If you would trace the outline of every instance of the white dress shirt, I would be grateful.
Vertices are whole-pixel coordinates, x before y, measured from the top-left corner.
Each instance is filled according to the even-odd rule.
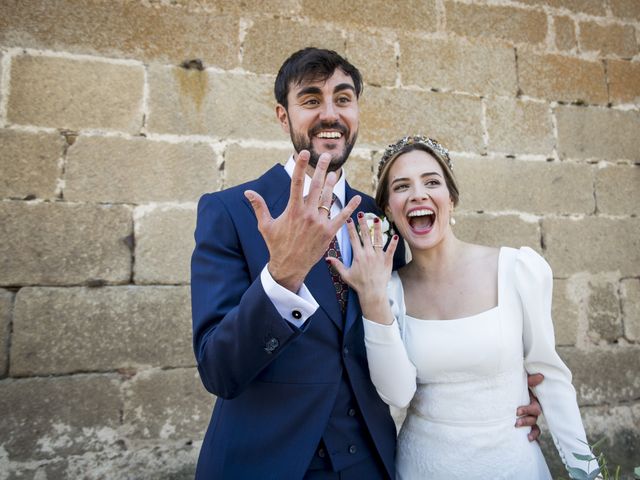
[[[319,305],[304,284],[296,294],[285,288],[276,282],[269,273],[266,265],[261,273],[260,277],[264,290],[282,317],[298,328],[302,327],[310,316],[314,314]],[[333,192],[337,199],[331,207],[330,217],[333,218],[340,213],[345,204],[346,193],[345,188],[346,183],[344,169],[339,179],[334,187]],[[347,228],[344,224],[336,235],[344,264],[350,266],[352,257]],[[295,165],[295,161],[292,154],[285,166],[285,170],[291,178]],[[303,196],[306,197],[310,188],[311,178],[306,174],[303,189]]]

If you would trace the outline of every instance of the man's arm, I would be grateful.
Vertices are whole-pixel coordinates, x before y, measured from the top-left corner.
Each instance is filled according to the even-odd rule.
[[[541,406],[536,396],[529,389],[530,404],[525,406],[518,407],[517,412],[517,416],[519,417],[516,422],[516,427],[531,426],[531,431],[528,435],[529,442],[537,440],[541,433],[539,426],[537,424],[537,419],[542,413]],[[543,381],[544,377],[542,374],[535,374],[531,375],[528,375],[528,387],[530,389],[538,385]]]

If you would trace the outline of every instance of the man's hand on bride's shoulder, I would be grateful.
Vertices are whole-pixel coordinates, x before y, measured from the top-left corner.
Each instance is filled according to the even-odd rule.
[[[529,395],[530,401],[529,405],[518,407],[517,412],[518,418],[515,427],[531,427],[531,431],[528,435],[529,441],[537,441],[541,433],[539,426],[537,424],[538,417],[542,414],[542,408],[537,398],[534,394],[531,389],[539,385],[544,379],[544,375],[537,373],[539,374],[529,374],[528,379]]]

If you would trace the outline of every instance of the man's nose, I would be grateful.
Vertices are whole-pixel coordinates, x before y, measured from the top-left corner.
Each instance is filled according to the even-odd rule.
[[[332,102],[326,102],[322,109],[320,114],[321,116],[321,120],[327,122],[331,122],[337,120],[338,116],[337,111],[335,107]]]

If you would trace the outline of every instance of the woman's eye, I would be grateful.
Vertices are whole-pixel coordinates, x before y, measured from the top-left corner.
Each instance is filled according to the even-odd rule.
[[[408,185],[404,184],[399,184],[395,186],[393,190],[394,190],[394,192],[405,190],[408,188]]]

